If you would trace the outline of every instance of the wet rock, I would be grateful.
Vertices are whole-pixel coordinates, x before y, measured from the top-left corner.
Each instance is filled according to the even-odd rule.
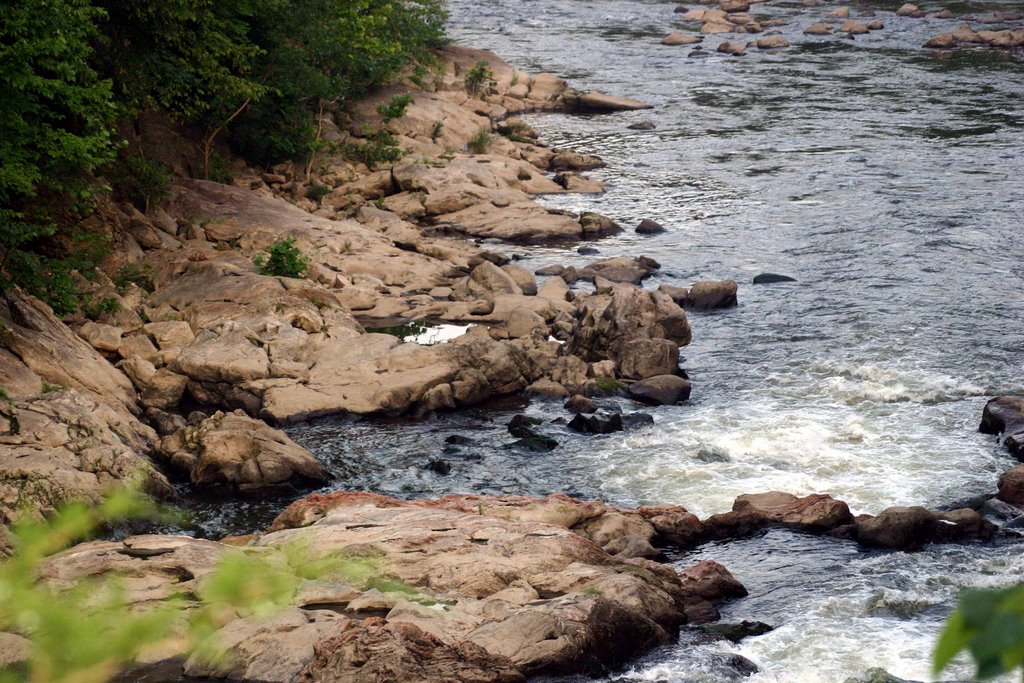
[[[652,377],[630,384],[628,391],[630,398],[649,405],[673,405],[689,399],[691,391],[691,385],[689,381],[675,375],[664,374]]]
[[[713,515],[704,521],[707,533],[714,538],[742,537],[773,525],[780,525],[820,533],[851,524],[854,520],[846,503],[822,494],[813,494],[800,498],[784,492],[769,492],[760,494],[748,494],[736,498],[731,512]]]
[[[831,33],[833,29],[833,25],[831,24],[818,22],[809,26],[804,31],[805,34],[812,35],[826,35]]]
[[[601,168],[606,165],[601,158],[594,155],[588,155],[570,151],[559,151],[552,157],[549,168],[553,171],[585,171]]]
[[[796,282],[796,279],[789,276],[772,273],[761,273],[753,278],[753,284],[766,284],[786,282]]]
[[[696,35],[689,35],[676,32],[665,37],[661,42],[662,45],[670,46],[695,44],[703,41],[703,37]],[[649,124],[651,128],[634,128],[630,126],[631,129],[638,130],[649,130],[653,129],[653,124]],[[632,124],[636,126],[641,124]]]
[[[543,424],[543,419],[531,417],[520,414],[513,416],[507,426],[507,431],[513,436],[521,437],[533,435],[532,427]]]
[[[582,228],[584,236],[591,238],[611,235],[619,232],[622,230],[621,226],[611,219],[601,214],[594,212],[585,212],[580,215],[579,222]]]
[[[739,43],[730,41],[725,41],[718,46],[717,50],[718,52],[728,54],[734,56],[741,56],[745,55],[745,46]]]
[[[923,16],[923,14],[920,10],[917,5],[910,3],[906,3],[899,7],[896,13],[899,16],[903,16],[916,17]]]
[[[923,47],[928,48],[936,48],[943,49],[955,47],[956,42],[951,33],[945,33],[934,36],[924,43]]]
[[[829,12],[827,16],[836,18],[840,18],[845,19],[849,17],[850,13],[849,8],[844,6],[835,9]]]
[[[944,9],[938,12],[937,12],[932,15],[934,18],[941,19],[951,19],[956,18],[956,14],[948,9]]]
[[[568,428],[581,433],[596,434],[606,434],[624,430],[624,427],[621,415],[617,413],[601,414],[600,413],[589,415],[579,413],[567,424]]]
[[[757,48],[763,50],[784,48],[790,46],[790,41],[779,35],[774,35],[756,39],[756,44]]]
[[[95,350],[116,353],[121,345],[121,339],[123,335],[123,331],[121,328],[89,321],[84,324],[79,329],[79,336],[90,344]]]
[[[450,474],[452,469],[452,466],[450,462],[440,459],[433,459],[427,462],[426,469],[443,476]]]
[[[868,31],[876,31],[884,29],[885,27],[883,22],[879,20],[875,20],[867,24]]]
[[[599,276],[613,283],[624,283],[639,284],[645,279],[660,269],[660,265],[652,259],[643,256],[634,258],[624,257],[619,257],[607,259],[589,264],[579,272],[581,276],[591,278]]]
[[[464,446],[475,445],[476,441],[463,435],[457,434],[452,434],[445,438],[444,442],[449,445]]]
[[[713,560],[704,560],[680,572],[679,576],[685,591],[690,594],[698,596],[713,603],[720,602],[733,598],[746,596],[748,593],[744,586],[737,580],[725,566]]]
[[[279,487],[302,486],[327,482],[328,477],[322,466],[311,453],[297,444],[283,433],[247,416],[241,410],[230,413],[218,412],[196,425],[189,425],[162,439],[158,452],[174,467],[189,473],[192,484],[198,486],[222,485],[243,492]]]
[[[627,126],[627,129],[632,130],[645,131],[656,130],[656,125],[650,121],[641,121]],[[699,36],[691,36],[689,37],[699,39],[693,42],[699,42],[703,40],[703,37]]]
[[[654,424],[654,420],[653,416],[647,413],[639,412],[621,413],[622,424],[625,430],[631,430],[649,426]]]
[[[868,33],[869,31],[868,27],[862,23],[850,20],[843,23],[838,30],[841,32],[847,33],[851,35],[859,35]]]
[[[636,226],[635,231],[638,234],[648,235],[659,234],[665,232],[665,228],[654,220],[645,218]]]
[[[563,407],[567,410],[574,413],[595,413],[597,410],[597,406],[594,401],[587,397],[579,394],[571,396],[565,403]]]
[[[1024,505],[1024,465],[1016,465],[1005,472],[999,477],[998,484],[998,499],[1004,502],[1014,505]]]
[[[575,173],[565,172],[555,175],[554,182],[570,193],[585,194],[602,194],[605,190],[605,185],[602,181],[585,177]]]
[[[1024,461],[1024,399],[1016,397],[1002,396],[989,400],[984,408],[979,431],[984,434],[1003,435],[1003,442],[1011,454]]]
[[[759,621],[754,621],[744,620],[738,623],[724,623],[708,624],[698,627],[702,632],[720,636],[733,642],[739,642],[745,638],[763,635],[772,631],[774,627]]]
[[[735,280],[727,280],[718,281],[704,281],[695,283],[686,293],[681,303],[685,310],[708,310],[738,306],[738,284]]]
[[[552,380],[543,378],[531,384],[523,391],[526,396],[549,400],[558,400],[565,399],[569,394],[568,390],[561,384]]]
[[[551,452],[558,446],[558,442],[553,438],[540,434],[533,434],[533,435],[521,438],[513,442],[511,446],[533,452]]]
[[[564,98],[565,105],[571,111],[597,113],[651,109],[650,105],[634,99],[610,96],[595,92],[567,94]]]
[[[856,539],[863,545],[900,550],[916,550],[931,542],[946,542],[991,537],[994,532],[994,527],[973,510],[957,510],[939,514],[919,506],[888,508],[877,516],[856,522]]]

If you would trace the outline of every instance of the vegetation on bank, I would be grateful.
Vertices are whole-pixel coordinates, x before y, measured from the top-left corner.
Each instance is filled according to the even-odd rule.
[[[159,110],[194,131],[203,164],[193,174],[215,180],[222,170],[215,146],[225,142],[248,162],[265,165],[308,157],[321,146],[315,118],[387,81],[412,62],[430,63],[429,49],[444,42],[445,0],[168,0],[156,3],[139,0],[25,0],[0,8],[0,160],[0,290],[16,284],[48,301],[60,315],[80,308],[75,277],[90,275],[106,247],[96,231],[85,228],[97,195],[109,191],[143,209],[167,194],[169,170],[136,146],[121,140],[117,131],[130,131],[142,112]],[[377,140],[386,157],[391,152],[386,140]]]

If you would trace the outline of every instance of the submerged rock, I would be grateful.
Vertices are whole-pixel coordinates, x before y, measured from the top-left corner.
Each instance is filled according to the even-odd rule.
[[[659,223],[651,219],[643,218],[635,229],[635,233],[646,235],[659,234],[665,232],[665,228]]]
[[[599,413],[588,415],[583,413],[579,413],[567,424],[568,428],[581,433],[598,434],[606,434],[618,431],[624,431],[624,426],[622,416],[618,413],[603,414]]]
[[[792,277],[784,275],[772,273],[761,273],[753,278],[753,284],[765,284],[787,282],[796,282],[796,279]]]
[[[739,642],[745,638],[750,637],[754,637],[771,632],[775,628],[767,624],[759,621],[744,620],[738,623],[719,623],[702,625],[698,628],[702,632],[721,636],[733,642]]]

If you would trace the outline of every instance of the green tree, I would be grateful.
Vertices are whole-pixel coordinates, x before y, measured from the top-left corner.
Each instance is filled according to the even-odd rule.
[[[16,284],[47,300],[60,313],[72,312],[77,306],[71,272],[85,262],[62,259],[74,234],[60,228],[73,223],[87,210],[97,183],[90,174],[113,157],[112,123],[115,115],[109,81],[100,77],[90,64],[93,54],[89,42],[97,37],[95,23],[104,15],[85,0],[24,0],[4,6],[0,17],[0,161],[0,289]]]

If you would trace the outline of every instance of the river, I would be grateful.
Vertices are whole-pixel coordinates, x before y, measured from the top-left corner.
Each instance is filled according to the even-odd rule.
[[[687,405],[654,409],[655,427],[603,437],[579,437],[554,424],[546,429],[561,445],[550,455],[509,450],[504,423],[516,410],[551,417],[546,406],[494,405],[425,421],[325,420],[290,429],[291,436],[321,456],[338,480],[333,486],[422,498],[457,491],[542,494],[557,491],[624,504],[679,502],[700,516],[728,510],[737,494],[770,490],[831,493],[859,512],[876,513],[889,505],[941,505],[993,490],[998,474],[1013,463],[996,441],[975,431],[987,396],[1024,392],[1024,229],[1024,55],[969,49],[946,55],[919,47],[929,37],[961,22],[896,17],[893,3],[859,3],[851,15],[874,9],[887,28],[858,38],[804,36],[801,30],[835,7],[783,2],[758,5],[754,11],[789,20],[780,30],[794,45],[778,53],[730,57],[713,52],[721,38],[708,36],[702,58],[658,41],[680,27],[671,2],[616,0],[452,0],[451,34],[460,43],[491,49],[525,71],[553,71],[578,87],[643,99],[653,110],[592,117],[533,115],[527,118],[550,143],[602,156],[609,166],[592,174],[609,182],[606,195],[546,198],[551,207],[599,211],[629,226],[650,217],[669,228],[663,235],[642,238],[631,231],[596,243],[603,256],[644,254],[660,261],[663,269],[647,286],[731,277],[741,283],[738,308],[691,316],[695,341],[682,352],[695,392]],[[709,546],[673,558],[681,567],[708,557],[724,562],[751,594],[724,609],[724,618],[765,620],[777,629],[728,648],[687,644],[660,649],[619,675],[629,681],[728,681],[712,664],[719,651],[739,653],[761,667],[751,683],[834,683],[879,665],[900,676],[928,680],[933,640],[962,587],[1004,585],[1021,577],[1024,559],[1017,543],[933,547],[915,554],[867,552],[848,542],[777,530],[748,540]],[[207,530],[248,531],[284,503],[266,498],[228,507],[212,499],[195,507]],[[504,249],[522,254],[525,266],[586,263],[571,247]],[[798,282],[753,286],[750,279],[764,270],[791,275]],[[1023,7],[1008,3],[949,5],[957,13]],[[474,444],[456,447],[444,444],[452,433],[470,437]],[[452,467],[446,475],[424,466],[439,457]],[[655,124],[654,131],[628,129],[642,120]]]

